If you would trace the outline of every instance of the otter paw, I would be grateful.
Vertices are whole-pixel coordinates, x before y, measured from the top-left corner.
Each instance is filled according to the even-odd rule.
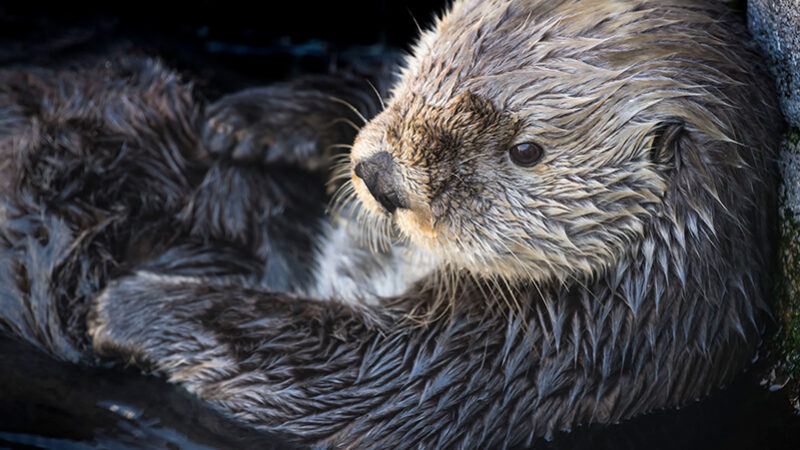
[[[272,92],[255,92],[248,95],[247,91],[226,97],[209,107],[202,134],[205,147],[213,159],[225,159],[241,163],[272,165],[277,164],[297,165],[313,169],[320,166],[324,157],[324,146],[330,132],[324,125],[308,119],[313,113],[295,104],[290,104],[291,100],[282,96],[280,91]]]
[[[258,121],[249,120],[234,107],[223,107],[212,112],[211,116],[207,119],[203,129],[203,138],[206,148],[213,157],[220,159],[230,159],[243,162],[258,162],[265,160],[276,140],[274,136],[266,130],[260,129]]]
[[[95,354],[99,356],[123,355],[127,359],[132,361],[143,358],[155,343],[164,342],[164,334],[175,327],[173,310],[175,303],[164,291],[163,286],[174,278],[140,272],[136,275],[127,277],[111,282],[98,297],[92,301],[87,319],[87,331]],[[176,276],[176,282],[168,283],[175,286],[183,279]]]

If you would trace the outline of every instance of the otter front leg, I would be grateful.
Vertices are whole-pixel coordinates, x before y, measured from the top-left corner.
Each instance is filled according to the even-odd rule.
[[[343,404],[325,413],[320,410],[317,401],[334,404],[349,395],[341,387],[354,384],[358,375],[359,355],[356,348],[338,351],[376,331],[342,305],[293,299],[281,295],[258,292],[235,286],[215,286],[186,277],[165,277],[141,272],[137,275],[113,282],[95,302],[88,318],[88,330],[96,356],[121,360],[166,377],[170,382],[177,383],[233,417],[254,427],[295,435],[298,440],[308,443],[321,443],[345,426],[348,417],[358,417],[386,396],[360,399],[363,405]]]
[[[275,164],[289,164],[312,170],[327,167],[329,159],[336,149],[352,143],[358,128],[378,112],[379,100],[367,81],[329,76],[314,76],[266,87],[249,89],[226,96],[209,106],[206,113],[206,121],[203,131],[203,139],[212,157],[246,163]]]
[[[229,286],[214,286],[186,279],[141,274],[112,284],[94,305],[88,328],[97,354],[135,363],[179,384],[235,418],[257,428],[289,434],[302,443],[341,448],[498,448],[531,439],[547,426],[562,396],[570,399],[572,384],[540,396],[535,384],[541,359],[531,355],[537,330],[528,323],[499,323],[479,314],[460,314],[451,321],[437,321],[423,325],[400,314],[351,307],[335,302],[310,301]]]

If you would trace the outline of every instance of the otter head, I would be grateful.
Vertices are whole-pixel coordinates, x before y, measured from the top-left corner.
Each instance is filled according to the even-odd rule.
[[[461,1],[423,37],[410,57],[386,109],[361,130],[351,154],[352,181],[361,203],[375,215],[389,216],[398,230],[416,245],[427,248],[454,267],[485,276],[532,280],[584,278],[606,269],[643,238],[648,221],[665,211],[665,201],[684,141],[724,142],[725,88],[737,85],[719,74],[722,70],[739,71],[733,58],[729,69],[720,61],[724,46],[714,33],[724,33],[694,7],[658,6],[663,2],[581,2],[492,0],[487,2]],[[686,150],[697,152],[705,143]],[[706,158],[697,154],[686,158]]]

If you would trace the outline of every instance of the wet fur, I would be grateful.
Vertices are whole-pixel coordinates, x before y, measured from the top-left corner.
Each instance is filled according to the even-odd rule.
[[[112,278],[138,269],[181,276],[201,276],[210,281],[234,279],[241,283],[284,291],[308,284],[312,271],[313,235],[318,234],[325,201],[324,180],[317,175],[288,166],[242,167],[229,158],[213,158],[200,135],[206,121],[203,106],[189,84],[155,60],[120,58],[113,62],[97,61],[53,69],[22,68],[2,70],[0,93],[0,178],[3,182],[0,198],[0,241],[3,249],[0,259],[0,325],[59,357],[73,361],[89,358],[85,322],[88,304]]]
[[[414,220],[386,219],[363,191],[359,195],[372,214],[365,221],[384,224],[446,261],[401,295],[375,304],[315,300],[267,291],[244,263],[263,268],[263,258],[238,258],[219,249],[247,253],[254,229],[270,222],[231,220],[218,200],[192,214],[195,195],[219,196],[202,178],[216,172],[194,168],[202,128],[192,97],[171,94],[186,88],[176,80],[131,111],[82,106],[80,117],[101,112],[96,131],[77,133],[89,143],[125,122],[121,134],[136,145],[84,146],[57,129],[38,141],[19,131],[38,126],[42,109],[20,112],[32,97],[44,105],[72,105],[61,93],[17,82],[4,101],[5,127],[4,170],[14,181],[4,187],[1,321],[13,331],[65,357],[87,350],[81,320],[91,299],[106,285],[88,316],[94,353],[134,363],[183,386],[221,410],[252,426],[287,433],[302,443],[363,448],[507,448],[586,423],[611,423],[659,408],[680,406],[726,383],[748,363],[758,345],[770,286],[771,226],[774,187],[772,155],[781,123],[757,55],[743,45],[745,27],[714,3],[672,2],[597,3],[593,10],[570,16],[571,2],[462,2],[422,37],[385,111],[363,130],[352,156],[356,160],[384,147],[380,139],[391,136],[410,173],[406,180],[419,194]],[[527,120],[539,110],[539,126],[554,159],[562,151],[573,156],[559,166],[568,173],[542,173],[538,184],[503,165],[477,160],[465,172],[468,187],[495,201],[480,205],[471,189],[445,188],[439,209],[429,196],[468,150],[477,154],[521,128],[520,111]],[[171,271],[168,265],[185,257],[162,257],[154,267],[137,255],[158,255],[160,246],[139,236],[158,236],[167,253],[180,248],[149,229],[190,230],[184,239],[200,239],[205,273]],[[551,204],[516,208],[516,227],[539,236],[516,248],[523,261],[504,259],[498,243],[510,233],[501,213],[527,189],[538,189],[531,198]],[[84,93],[99,83],[116,88],[97,95],[118,100],[117,86],[129,84],[144,93],[172,78],[161,67],[147,66],[140,85],[136,76],[114,84],[101,75],[71,74],[67,86],[89,76]],[[530,98],[512,98],[530,79],[523,76],[483,84],[484,76],[504,64],[545,66],[559,77],[531,86]],[[458,235],[464,240],[429,240],[422,227],[431,217],[447,226],[438,236]],[[68,189],[72,183],[89,183],[95,173],[61,171],[61,167],[99,168],[103,183]],[[531,50],[508,58],[509,38],[538,43]],[[495,197],[498,172],[518,191]],[[67,140],[54,168],[46,163],[57,139]],[[604,37],[616,51],[600,52],[605,62],[590,58]],[[587,234],[574,233],[576,214],[588,215]],[[546,108],[532,100],[563,93]],[[643,102],[626,121],[628,99]],[[120,267],[130,267],[128,277],[112,276]],[[655,68],[639,77],[643,61]],[[613,20],[605,8],[622,8]],[[474,133],[478,123],[494,132]],[[679,40],[664,47],[665,35]],[[40,95],[11,97],[15,91]],[[548,225],[559,233],[541,235]],[[572,245],[564,239],[586,236]],[[52,122],[70,117],[61,111]],[[271,198],[263,190],[253,198]]]

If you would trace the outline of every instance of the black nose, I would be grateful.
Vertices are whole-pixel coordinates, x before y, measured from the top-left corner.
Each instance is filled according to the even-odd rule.
[[[373,197],[389,212],[393,212],[397,209],[406,207],[406,202],[396,180],[397,175],[394,161],[390,154],[385,152],[380,152],[357,164],[354,169],[357,176],[362,179]]]

